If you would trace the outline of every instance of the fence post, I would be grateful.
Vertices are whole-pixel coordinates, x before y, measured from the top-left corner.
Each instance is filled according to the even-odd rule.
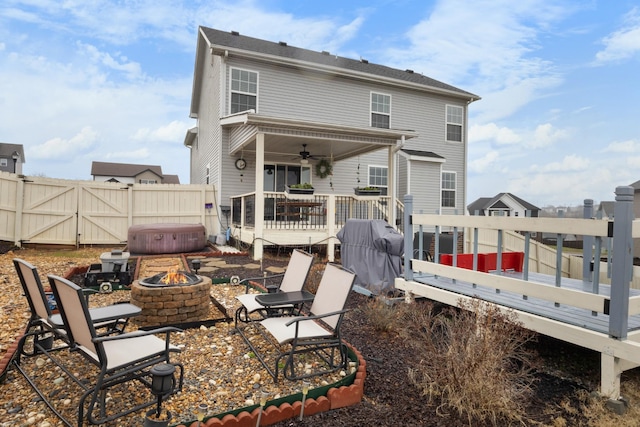
[[[411,262],[413,255],[413,244],[412,240],[413,234],[413,227],[411,219],[413,208],[413,195],[408,194],[403,197],[404,205],[404,274],[405,280],[409,281],[413,280],[413,274]]]
[[[589,282],[593,281],[591,264],[593,257],[593,250],[594,236],[583,236],[583,267],[582,271],[583,277],[582,276],[583,282]],[[584,202],[583,219],[589,219],[593,218],[593,203],[594,203],[592,199],[585,199]],[[593,262],[599,262],[599,260],[593,260]]]
[[[623,339],[627,338],[629,298],[629,284],[632,275],[633,259],[633,249],[632,232],[634,187],[626,186],[616,187],[616,195],[614,209],[613,247],[610,312],[609,335],[614,338]]]
[[[16,192],[14,230],[14,245],[21,248],[21,243],[23,239],[22,232],[22,223],[24,204],[24,179],[18,179],[16,183]]]

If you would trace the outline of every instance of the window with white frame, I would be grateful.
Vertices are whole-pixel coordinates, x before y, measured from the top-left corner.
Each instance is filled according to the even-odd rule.
[[[442,173],[441,192],[441,206],[444,207],[455,208],[456,204],[456,173],[443,171]]]
[[[156,184],[157,182],[157,180],[145,179],[140,179],[139,182],[141,184]]]
[[[6,158],[0,158],[0,167],[6,167],[8,164],[8,159]]]
[[[371,94],[371,127],[384,128],[388,129],[390,126],[390,109],[391,97],[392,96],[373,92]]]
[[[258,74],[255,72],[233,68],[231,70],[231,114],[236,113],[252,109],[257,111],[257,96]]]
[[[387,195],[388,180],[388,176],[387,175],[388,171],[388,167],[376,166],[368,166],[368,186],[380,188],[382,194]]]
[[[462,133],[463,129],[463,108],[459,106],[447,105],[446,108],[446,141],[457,142],[463,142],[463,137]]]
[[[207,163],[205,171],[205,184],[210,184],[210,163]]]

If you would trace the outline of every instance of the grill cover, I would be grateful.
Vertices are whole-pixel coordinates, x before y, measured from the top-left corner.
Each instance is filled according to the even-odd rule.
[[[342,265],[357,274],[355,283],[365,288],[376,295],[394,290],[394,279],[402,274],[402,257],[404,249],[404,237],[384,220],[371,220],[349,219],[343,228],[338,232],[337,237],[341,243],[341,253]]]

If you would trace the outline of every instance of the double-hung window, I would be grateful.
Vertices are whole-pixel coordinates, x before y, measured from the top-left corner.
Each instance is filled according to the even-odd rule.
[[[257,98],[258,74],[255,72],[233,68],[231,70],[231,112],[232,114],[253,109],[257,111]]]
[[[4,167],[8,166],[8,159],[4,158],[0,158],[0,167]]]
[[[373,92],[371,94],[371,127],[384,128],[388,129],[390,126],[390,111],[391,97],[392,96]]]
[[[442,207],[452,208],[456,208],[456,173],[443,171],[442,173],[441,192],[441,203]]]
[[[382,193],[386,195],[387,193],[388,179],[387,175],[388,169],[387,167],[377,166],[368,166],[368,186],[380,188]]]
[[[446,108],[446,141],[455,142],[462,142],[463,140],[462,129],[463,131],[463,108],[459,106],[447,105]]]

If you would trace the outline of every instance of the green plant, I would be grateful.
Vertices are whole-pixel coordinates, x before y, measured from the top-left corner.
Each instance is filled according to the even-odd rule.
[[[416,355],[423,355],[409,370],[409,379],[432,402],[439,402],[438,412],[442,414],[452,410],[467,418],[470,426],[480,422],[495,425],[506,425],[512,423],[525,423],[525,405],[532,393],[534,353],[524,345],[535,338],[535,334],[521,327],[513,312],[502,312],[494,306],[478,299],[474,299],[460,305],[459,309],[451,307],[436,313],[428,303],[423,309],[408,311],[402,333],[416,350]]]
[[[290,188],[305,189],[313,189],[313,187],[310,183],[306,182],[305,183],[295,184],[289,186]]]
[[[375,187],[368,186],[366,187],[360,187],[356,188],[359,190],[368,191],[379,191],[379,188]]]

